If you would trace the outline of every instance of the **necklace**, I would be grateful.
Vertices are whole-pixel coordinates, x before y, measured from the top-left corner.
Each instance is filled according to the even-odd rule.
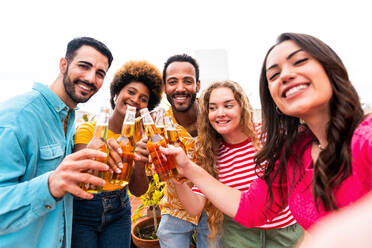
[[[318,148],[322,151],[326,149],[319,143],[317,143]]]
[[[322,146],[318,140],[318,139],[315,138],[313,142],[321,151],[325,150],[325,147]]]

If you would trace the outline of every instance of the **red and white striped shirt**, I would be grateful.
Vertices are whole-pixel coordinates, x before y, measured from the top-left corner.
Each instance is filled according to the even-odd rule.
[[[249,187],[252,181],[258,177],[255,172],[254,157],[257,151],[250,138],[243,142],[238,144],[228,144],[222,141],[217,152],[217,163],[216,168],[218,172],[218,180],[228,186],[241,191],[246,191]],[[267,229],[282,228],[295,224],[296,222],[290,211],[288,205],[279,215],[266,223],[265,225],[259,226],[257,228]],[[192,188],[193,192],[201,195],[205,197],[199,189],[195,186]]]

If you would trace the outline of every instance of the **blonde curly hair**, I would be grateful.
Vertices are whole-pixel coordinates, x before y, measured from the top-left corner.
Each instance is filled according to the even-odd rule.
[[[246,95],[240,85],[235,82],[228,80],[224,81],[220,81],[210,84],[207,89],[205,89],[200,99],[200,112],[198,118],[198,133],[199,139],[198,148],[196,152],[197,158],[197,164],[198,164],[214,177],[217,178],[218,174],[216,167],[216,155],[219,144],[222,137],[211,125],[208,118],[209,110],[209,101],[212,91],[218,88],[228,88],[233,92],[235,100],[237,101],[241,108],[241,117],[240,124],[244,134],[251,138],[253,143],[256,148],[260,147],[259,140],[256,133],[253,118],[253,110]],[[206,202],[205,210],[208,215],[208,225],[210,230],[209,239],[214,239],[218,232],[223,220],[223,213],[216,208],[210,201]]]

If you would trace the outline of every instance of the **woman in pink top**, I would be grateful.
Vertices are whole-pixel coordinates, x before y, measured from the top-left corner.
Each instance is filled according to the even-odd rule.
[[[253,111],[248,98],[239,84],[229,80],[212,83],[207,87],[200,98],[200,114],[198,118],[198,129],[199,139],[196,159],[198,164],[222,183],[239,191],[245,191],[249,189],[250,185],[257,177],[254,160],[255,155],[260,146],[259,138],[260,130],[260,125],[253,123]],[[265,221],[265,223],[254,228],[246,228],[236,222],[228,216],[224,216],[216,207],[209,203],[203,192],[196,187],[191,190],[186,184],[180,184],[174,181],[174,185],[178,196],[186,210],[191,215],[200,214],[204,208],[208,216],[208,224],[210,231],[210,239],[214,238],[222,230],[222,247],[227,248],[232,247],[236,248],[241,247],[247,248],[252,247],[259,248],[292,247],[303,234],[302,228],[298,226],[287,205],[270,221]]]
[[[260,82],[260,92],[263,115],[263,131],[267,139],[256,158],[257,165],[267,160],[263,175],[252,183],[248,191],[242,192],[230,188],[220,183],[199,167],[187,159],[180,149],[172,147],[162,151],[167,154],[174,154],[177,160],[179,172],[191,180],[207,197],[216,206],[226,214],[233,217],[238,222],[248,227],[259,225],[272,218],[287,204],[298,223],[306,229],[328,213],[354,202],[366,194],[372,188],[371,172],[372,166],[372,116],[365,117],[357,94],[349,80],[347,72],[340,59],[334,51],[319,39],[304,34],[284,33],[278,37],[278,43],[268,51],[263,64]]]

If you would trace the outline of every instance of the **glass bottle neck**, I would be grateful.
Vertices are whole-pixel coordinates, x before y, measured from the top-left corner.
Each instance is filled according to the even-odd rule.
[[[135,123],[135,119],[136,109],[134,108],[128,108],[131,106],[128,106],[127,109],[125,117],[123,121],[123,123],[121,131],[121,135],[124,136],[128,137],[133,136],[134,132]]]
[[[108,126],[106,125],[96,125],[94,133],[94,137],[98,138],[102,138],[104,140],[108,139],[107,138]]]

